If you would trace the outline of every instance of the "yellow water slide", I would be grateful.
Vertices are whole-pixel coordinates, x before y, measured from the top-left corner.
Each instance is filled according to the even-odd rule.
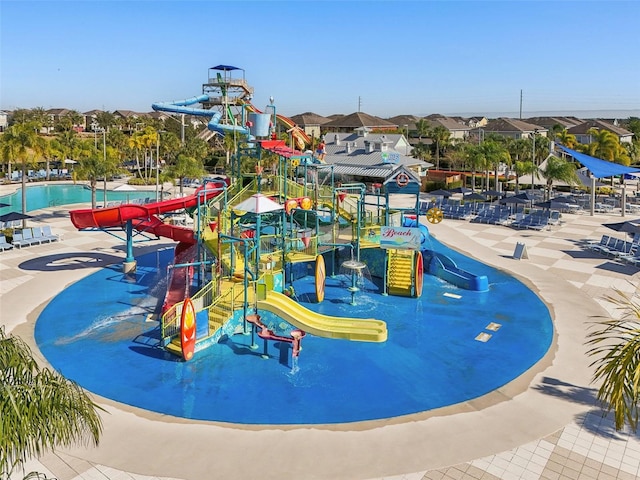
[[[258,308],[274,313],[292,325],[314,335],[326,338],[343,339],[355,341],[382,342],[387,341],[387,327],[384,321],[373,319],[360,319],[344,317],[334,317],[314,312],[302,306],[283,294],[273,291],[269,291],[265,300],[258,300]]]

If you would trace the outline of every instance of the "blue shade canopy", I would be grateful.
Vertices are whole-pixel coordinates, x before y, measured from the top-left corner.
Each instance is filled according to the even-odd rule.
[[[233,66],[225,65],[217,65],[219,66],[211,67],[211,69],[224,71],[241,70],[243,70],[241,68]]]
[[[589,170],[597,178],[609,177],[612,176],[637,172],[640,172],[640,169],[636,168],[628,167],[608,161],[596,158],[576,151],[559,144],[556,144],[559,148],[571,156]]]

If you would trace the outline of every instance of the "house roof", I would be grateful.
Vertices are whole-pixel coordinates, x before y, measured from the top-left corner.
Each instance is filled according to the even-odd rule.
[[[560,125],[564,128],[570,128],[581,123],[581,120],[576,119],[571,117],[561,117],[543,116],[541,117],[533,117],[526,119],[527,122],[536,125],[542,126],[550,130],[554,125]]]
[[[486,132],[533,132],[536,130],[541,131],[547,131],[547,129],[541,126],[520,120],[502,117],[500,118],[491,120],[482,128]]]
[[[46,110],[46,113],[50,115],[65,115],[70,113],[70,110],[65,108],[53,108]]]
[[[133,111],[129,110],[115,110],[112,114],[117,115],[127,118],[125,117],[138,117],[145,116],[146,114]]]
[[[397,126],[383,119],[361,112],[356,112],[351,114],[334,119],[324,124],[324,127],[349,128],[367,127],[370,128],[389,128]]]
[[[352,167],[362,169],[358,175],[367,176],[377,176],[382,178],[389,174],[389,169],[393,170],[399,166],[411,167],[418,166],[425,168],[433,166],[433,164],[406,155],[402,148],[396,148],[399,142],[404,137],[400,134],[368,134],[364,136],[353,133],[330,132],[325,135],[326,152],[325,163],[343,167]],[[366,142],[386,144],[387,148],[386,152],[376,149],[370,152],[366,152]],[[394,154],[398,156],[398,163],[385,163],[382,153]],[[373,170],[368,169],[381,169],[386,170],[386,175],[373,175]],[[348,144],[350,146],[349,153],[347,153]]]
[[[573,134],[587,134],[589,129],[594,128],[606,130],[610,131],[615,134],[619,136],[628,136],[633,134],[625,129],[620,127],[601,120],[588,120],[568,129],[568,133]]]
[[[306,112],[301,114],[295,115],[290,118],[293,122],[303,127],[313,125],[322,125],[327,123],[331,121],[330,119],[317,114],[312,112]]]
[[[471,127],[452,118],[448,117],[440,117],[433,119],[427,119],[427,122],[432,126],[441,126],[445,128],[450,131],[466,131],[471,130]]]
[[[393,117],[385,119],[391,123],[401,128],[405,127],[405,125],[409,125],[410,129],[415,129],[415,125],[419,119],[419,117],[412,115],[400,115]]]

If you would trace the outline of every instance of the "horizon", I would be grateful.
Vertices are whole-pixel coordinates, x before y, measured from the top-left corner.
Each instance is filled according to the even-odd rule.
[[[325,116],[359,111],[383,118],[429,112],[453,116],[463,112],[471,116],[540,116],[538,112],[566,112],[578,117],[578,112],[640,112],[640,64],[629,61],[629,54],[640,47],[634,20],[640,17],[640,2],[626,1],[503,2],[481,1],[274,1],[198,2],[190,1],[27,1],[2,0],[0,20],[0,110],[40,107],[114,111],[124,109],[148,113],[152,103],[199,96],[211,65],[226,64],[243,68],[247,82],[255,91],[253,103],[260,109],[273,96],[279,112],[288,117],[309,111]],[[587,56],[580,45],[562,40],[582,37],[598,24],[598,40],[589,42]],[[201,19],[212,20],[198,28]],[[217,18],[242,20],[221,22]]]

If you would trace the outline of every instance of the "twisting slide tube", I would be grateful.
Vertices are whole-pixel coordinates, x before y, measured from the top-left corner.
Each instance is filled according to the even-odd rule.
[[[238,125],[225,125],[219,124],[222,115],[218,112],[201,108],[189,107],[192,105],[203,102],[208,101],[209,95],[201,95],[181,100],[177,100],[169,102],[158,102],[152,104],[152,110],[157,111],[184,114],[205,117],[211,117],[207,125],[210,130],[224,134],[230,132],[234,132],[250,136],[249,129]]]

